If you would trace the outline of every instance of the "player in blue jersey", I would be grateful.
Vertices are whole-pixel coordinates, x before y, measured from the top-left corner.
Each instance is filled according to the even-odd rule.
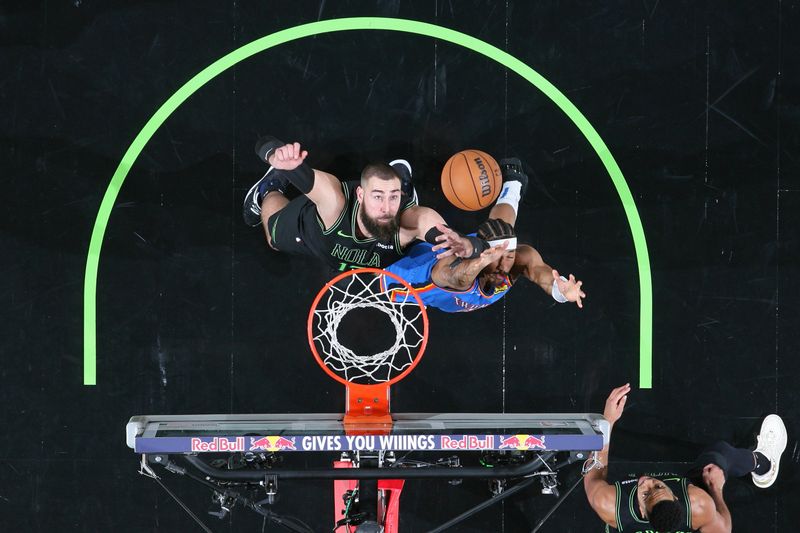
[[[263,137],[256,145],[257,157],[271,165],[268,171],[247,193],[243,207],[245,223],[252,226],[263,224],[268,245],[276,250],[292,254],[315,256],[337,271],[363,267],[383,268],[403,256],[408,245],[416,240],[427,241],[442,256],[477,257],[487,246],[480,239],[460,235],[446,226],[441,216],[430,208],[418,206],[411,182],[411,169],[407,162],[399,159],[390,164],[369,164],[362,172],[360,180],[341,182],[333,175],[310,167],[305,161],[308,152],[297,143],[284,143],[272,137]],[[304,194],[290,201],[284,194],[290,184]]]
[[[520,199],[527,187],[528,178],[523,171],[521,161],[516,158],[500,160],[504,183],[498,199],[489,214],[489,219],[479,226],[477,236],[487,241],[491,247],[473,259],[464,259],[453,257],[438,259],[430,244],[424,243],[414,245],[405,257],[387,267],[388,271],[397,274],[414,287],[425,305],[447,312],[469,312],[488,306],[505,296],[511,287],[520,277],[524,277],[538,285],[560,303],[573,302],[582,308],[582,299],[586,297],[581,284],[572,274],[567,278],[563,277],[543,260],[541,254],[530,245],[517,244],[514,228]],[[406,291],[399,287],[392,293],[395,298],[403,296]],[[387,277],[383,281],[391,287],[394,281]]]
[[[787,445],[786,429],[779,415],[771,414],[763,420],[755,450],[736,448],[722,440],[705,449],[697,458],[686,474],[678,475],[663,472],[644,475],[631,475],[625,480],[612,483],[607,482],[609,442],[587,463],[584,484],[586,496],[592,508],[607,525],[606,532],[613,530],[628,533],[674,532],[728,533],[732,532],[732,518],[723,497],[723,487],[727,478],[751,475],[754,484],[760,488],[767,488],[774,483],[778,475],[780,458]],[[610,425],[608,440],[615,423],[621,417],[631,386],[627,384],[612,390],[606,402],[603,415]]]

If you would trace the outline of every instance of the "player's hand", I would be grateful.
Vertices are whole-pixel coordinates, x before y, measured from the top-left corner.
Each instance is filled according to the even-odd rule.
[[[629,383],[613,389],[606,401],[603,415],[606,420],[612,425],[621,417],[626,403],[628,393],[630,392],[631,388]]]
[[[462,236],[452,229],[442,224],[437,224],[436,228],[442,233],[436,237],[437,244],[432,247],[432,251],[436,253],[437,260],[454,255],[458,257],[465,257],[471,255],[472,249],[472,245],[466,237]],[[466,253],[468,250],[470,253]]]
[[[501,244],[491,247],[483,251],[480,256],[480,262],[485,265],[488,265],[501,258],[505,253],[509,243],[506,241]]]
[[[565,281],[561,279],[559,274],[555,268],[552,272],[557,284],[559,290],[563,296],[567,298],[568,301],[576,303],[579,308],[582,308],[582,299],[586,297],[586,295],[582,289],[582,281],[578,281],[572,274],[569,275],[569,279]]]
[[[292,170],[301,165],[309,153],[305,150],[302,150],[298,142],[289,143],[277,149],[269,155],[268,160],[269,164],[275,168],[281,170]]]
[[[702,477],[705,484],[709,490],[721,493],[725,482],[725,478],[724,473],[720,467],[714,464],[708,464],[703,468]]]

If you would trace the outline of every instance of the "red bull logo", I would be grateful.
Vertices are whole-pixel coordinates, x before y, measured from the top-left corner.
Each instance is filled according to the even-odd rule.
[[[440,445],[441,449],[465,450],[483,450],[494,449],[495,435],[486,435],[482,438],[478,435],[465,435],[460,438],[454,438],[451,436],[443,435],[440,439]]]
[[[230,439],[223,437],[203,438],[199,437],[191,438],[191,452],[239,452],[244,451],[244,437],[237,437]]]
[[[517,434],[506,437],[502,439],[498,448],[501,449],[511,449],[511,448],[519,450],[537,449],[546,449],[545,436],[537,437],[533,435],[523,434]]]
[[[295,438],[293,437],[289,439],[281,436],[267,436],[256,439],[255,437],[250,437],[250,445],[249,450],[254,451],[259,450],[272,452],[289,450],[294,451],[297,449],[295,443]]]

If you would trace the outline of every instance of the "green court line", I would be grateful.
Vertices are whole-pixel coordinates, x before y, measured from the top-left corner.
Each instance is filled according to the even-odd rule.
[[[643,229],[635,203],[620,168],[599,135],[578,109],[554,86],[529,66],[507,53],[474,37],[438,25],[403,19],[368,17],[356,17],[321,21],[297,26],[262,37],[231,52],[205,68],[176,91],[153,115],[138,134],[122,158],[103,197],[94,225],[88,250],[84,284],[84,385],[96,385],[97,274],[104,235],[112,209],[124,180],[144,147],[156,131],[179,106],[205,84],[232,66],[258,53],[291,41],[315,35],[351,30],[387,30],[423,35],[462,46],[496,61],[528,81],[552,100],[578,128],[601,159],[620,197],[633,237],[639,276],[640,300],[639,388],[652,388],[652,289],[649,257]]]

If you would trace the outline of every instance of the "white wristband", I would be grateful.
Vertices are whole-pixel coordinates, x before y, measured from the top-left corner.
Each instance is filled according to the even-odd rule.
[[[560,303],[564,303],[568,301],[568,300],[560,291],[558,287],[557,281],[558,280],[554,279],[552,289],[552,296],[554,300]],[[564,276],[560,276],[560,279],[564,281],[569,281]]]
[[[515,251],[517,247],[517,237],[512,237],[510,238],[504,238],[493,240],[488,240],[489,247],[493,248],[493,247],[501,245],[508,241],[508,245],[505,252]]]

